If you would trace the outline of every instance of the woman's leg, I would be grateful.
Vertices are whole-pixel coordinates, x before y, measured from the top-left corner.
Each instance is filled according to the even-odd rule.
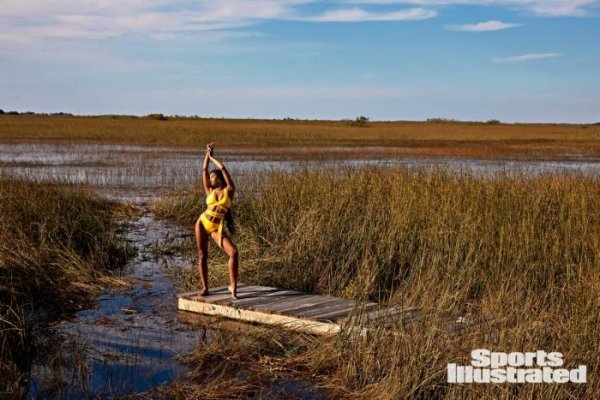
[[[229,266],[229,276],[230,284],[229,289],[234,299],[237,298],[237,284],[239,264],[238,256],[238,252],[236,247],[230,239],[230,238],[223,234],[222,241],[222,247],[223,249],[229,257],[228,268]],[[212,234],[213,239],[218,243],[219,238],[216,232]]]
[[[208,248],[208,234],[201,223],[200,219],[198,219],[195,226],[195,233],[198,257],[199,261],[199,273],[201,285],[201,296],[209,295],[208,288],[208,270],[207,266]]]

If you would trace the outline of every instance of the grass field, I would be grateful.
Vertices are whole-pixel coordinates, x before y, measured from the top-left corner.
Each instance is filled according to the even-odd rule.
[[[162,120],[147,118],[99,116],[92,117],[22,115],[0,115],[0,141],[117,143],[180,146],[203,146],[210,141],[224,147],[257,148],[306,146],[310,147],[341,146],[356,147],[359,154],[364,146],[395,147],[394,154],[493,158],[512,156],[535,158],[559,158],[569,154],[600,155],[600,125],[520,124],[500,124],[453,122],[370,122],[364,127],[353,126],[347,121],[247,120],[184,118],[173,118]]]
[[[568,173],[550,173],[533,176],[514,174],[483,176],[444,171],[363,168],[334,171],[301,171],[289,174],[277,173],[256,176],[256,187],[240,192],[234,206],[240,234],[234,239],[240,248],[241,278],[246,283],[277,286],[304,291],[422,307],[426,315],[418,329],[409,329],[397,321],[395,333],[376,331],[366,341],[342,337],[320,340],[261,330],[238,333],[219,333],[211,344],[201,348],[195,358],[200,386],[184,389],[190,393],[210,393],[212,383],[231,397],[261,392],[271,370],[319,382],[332,398],[460,398],[551,399],[600,397],[600,383],[596,372],[600,365],[600,297],[600,177]],[[470,351],[479,348],[508,352],[545,350],[562,352],[569,369],[584,363],[589,368],[587,385],[447,385],[445,368],[448,363],[469,364]],[[195,191],[165,200],[154,208],[164,216],[178,219],[190,227],[202,209],[202,197]],[[444,334],[443,315],[463,316],[468,319],[483,315],[497,322],[485,329],[454,335]],[[217,285],[226,283],[224,259],[208,260]],[[252,370],[253,381],[231,380],[235,370]],[[199,287],[194,267],[184,279],[186,289]],[[219,374],[207,369],[206,360],[217,361]],[[228,384],[210,378],[214,375],[231,379]]]

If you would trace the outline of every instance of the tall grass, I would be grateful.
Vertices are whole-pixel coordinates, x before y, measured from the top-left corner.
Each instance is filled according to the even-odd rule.
[[[48,183],[42,184],[0,176],[0,387],[16,396],[21,389],[18,378],[26,368],[31,342],[31,327],[36,321],[37,310],[54,310],[62,312],[77,309],[89,301],[90,295],[98,291],[102,284],[107,284],[106,271],[124,264],[128,252],[117,233],[117,227],[111,220],[117,209],[114,204],[93,198],[75,187]]]
[[[150,145],[201,146],[214,141],[220,146],[250,148],[302,146],[346,146],[359,147],[370,146],[399,147],[404,154],[413,155],[489,157],[516,155],[535,157],[557,157],[567,153],[597,155],[600,150],[600,127],[593,125],[543,124],[495,124],[450,122],[441,124],[426,122],[371,122],[365,127],[354,127],[343,121],[286,121],[185,118],[170,118],[166,121],[149,118],[133,118],[3,115],[0,119],[0,140],[19,141],[32,141],[143,144]]]
[[[367,398],[439,397],[484,398],[599,398],[600,388],[597,371],[600,366],[600,296],[600,177],[569,173],[536,175],[502,174],[487,176],[442,171],[368,169],[319,172],[273,173],[257,178],[257,187],[239,193],[234,209],[240,226],[241,272],[244,282],[421,307],[426,317],[416,329],[409,329],[398,321],[395,336],[384,330],[375,331],[367,342],[342,338],[326,341],[294,358],[283,357],[281,364],[297,362],[299,356],[326,380],[338,383],[339,392]],[[566,367],[588,365],[588,383],[584,385],[447,385],[445,371],[447,362],[468,364],[471,349],[486,348],[496,351],[558,351],[564,354]],[[442,314],[471,317],[483,315],[496,320],[494,334],[484,330],[456,336],[444,333]],[[201,207],[201,199],[191,193],[161,204],[162,212],[193,222]]]

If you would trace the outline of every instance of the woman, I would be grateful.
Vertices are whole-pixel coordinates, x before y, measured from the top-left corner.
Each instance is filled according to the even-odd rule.
[[[229,276],[230,284],[229,288],[232,298],[237,299],[238,253],[236,247],[223,230],[225,221],[229,230],[232,234],[233,222],[230,209],[235,191],[233,182],[223,164],[213,157],[213,143],[207,146],[202,169],[202,178],[204,190],[207,196],[206,201],[207,208],[198,219],[195,226],[195,232],[197,248],[199,259],[199,271],[202,288],[201,296],[209,295],[208,286],[208,270],[207,266],[208,246],[209,235],[216,243],[229,257]],[[219,168],[208,173],[209,160]]]

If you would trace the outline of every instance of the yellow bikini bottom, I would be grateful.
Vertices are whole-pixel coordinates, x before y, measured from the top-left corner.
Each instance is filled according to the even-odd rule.
[[[209,233],[216,232],[221,225],[221,222],[213,222],[208,219],[205,214],[200,215],[200,220],[205,230]]]
[[[223,219],[220,220],[220,222],[214,222],[209,219],[210,215],[208,218],[204,213],[200,217],[200,221],[207,233],[211,234],[213,232],[218,232],[219,236],[218,244],[222,249],[223,232],[222,234],[223,228]]]

